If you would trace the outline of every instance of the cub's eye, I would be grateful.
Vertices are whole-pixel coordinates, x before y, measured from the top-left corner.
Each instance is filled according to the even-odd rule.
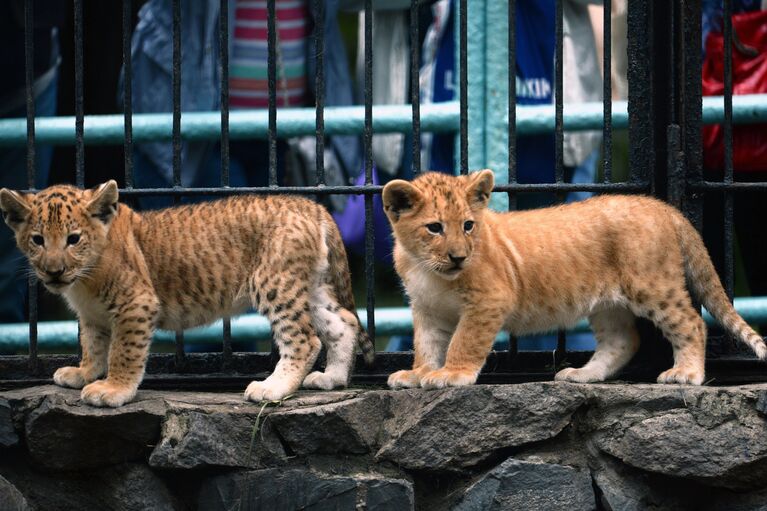
[[[39,246],[43,246],[44,244],[44,239],[42,235],[33,235],[32,238],[33,243],[34,243]]]
[[[67,238],[67,244],[70,245],[76,245],[80,240],[80,234],[70,234]]]
[[[464,230],[467,232],[469,232],[473,230],[474,226],[474,221],[466,221],[464,224]]]
[[[426,225],[427,228],[430,233],[434,234],[438,234],[442,233],[443,229],[442,224],[438,222],[434,222],[436,223],[431,223]]]

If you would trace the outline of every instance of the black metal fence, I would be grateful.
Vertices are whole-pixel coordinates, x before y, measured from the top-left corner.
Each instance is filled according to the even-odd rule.
[[[724,258],[722,279],[729,295],[733,295],[734,269],[733,246],[733,203],[739,194],[767,192],[767,183],[735,182],[732,161],[731,1],[725,0],[725,167],[722,181],[706,181],[702,172],[701,113],[701,7],[699,1],[677,0],[666,2],[631,0],[628,6],[629,158],[630,175],[627,181],[613,182],[611,75],[611,2],[604,3],[603,108],[603,181],[590,184],[566,183],[563,158],[563,0],[556,0],[555,103],[555,182],[527,185],[517,181],[516,85],[514,72],[508,75],[508,184],[498,183],[495,191],[507,193],[512,210],[520,193],[543,192],[564,193],[580,191],[654,194],[680,207],[697,226],[702,228],[704,200],[714,193],[724,196],[722,243]],[[236,188],[229,186],[230,151],[229,112],[229,1],[221,0],[218,29],[221,93],[221,165],[220,188],[183,188],[181,176],[182,135],[181,130],[181,0],[172,0],[173,180],[172,188],[134,188],[131,43],[133,6],[131,0],[123,0],[122,34],[124,134],[124,197],[206,195],[299,193],[321,196],[332,194],[364,194],[366,304],[369,334],[375,339],[375,324],[373,198],[383,187],[373,184],[373,91],[372,62],[375,57],[372,42],[373,0],[364,0],[364,186],[333,186],[326,184],[324,164],[325,130],[324,27],[321,21],[314,26],[317,69],[315,77],[316,186],[277,186],[277,85],[275,0],[268,0],[268,187]],[[274,353],[239,353],[232,350],[230,321],[224,321],[222,351],[214,353],[186,353],[183,333],[177,333],[175,354],[151,354],[144,385],[157,386],[211,385],[240,388],[243,383],[268,372],[276,359]],[[507,382],[549,378],[564,361],[577,365],[585,362],[590,353],[568,352],[565,332],[559,332],[557,349],[552,352],[520,352],[513,338],[507,351],[493,352],[479,381]],[[72,355],[39,355],[37,339],[37,284],[32,277],[29,283],[29,352],[27,356],[0,356],[0,386],[24,385],[47,380],[57,367],[75,362]],[[75,147],[76,185],[85,185],[83,75],[83,0],[73,0],[74,15]],[[469,172],[467,0],[456,1],[458,15],[459,173]],[[708,371],[719,383],[762,379],[762,367],[740,354],[729,339],[712,336]],[[32,30],[35,17],[33,0],[25,0],[25,34],[27,129],[27,171],[30,192],[35,186],[35,119]],[[641,329],[645,347],[624,374],[632,379],[651,379],[670,362],[670,351],[652,328],[645,324]],[[411,353],[380,353],[372,369],[357,363],[356,383],[382,383],[390,372],[411,365]],[[411,78],[410,97],[412,108],[412,172],[421,173],[419,80]],[[412,76],[418,76],[419,66],[419,0],[412,0],[410,11],[410,68]],[[517,69],[516,2],[508,2],[509,69]],[[324,19],[324,1],[312,0],[318,21]]]

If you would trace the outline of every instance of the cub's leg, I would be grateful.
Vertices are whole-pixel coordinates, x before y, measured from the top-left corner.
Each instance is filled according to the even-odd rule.
[[[499,308],[494,308],[490,305],[466,307],[462,313],[455,331],[450,341],[445,360],[444,367],[430,371],[423,375],[421,379],[421,387],[426,388],[441,388],[449,386],[457,386],[470,385],[476,382],[478,376],[491,350],[496,334],[500,331],[504,318],[504,311]]]
[[[141,286],[136,280],[126,277],[123,281],[127,286],[115,291],[114,304],[109,310],[113,315],[112,337],[108,358],[108,370],[106,379],[96,381],[85,386],[81,393],[81,400],[95,406],[103,406],[118,407],[134,398],[144,373],[146,360],[159,307],[159,301],[149,285]]]
[[[594,354],[586,365],[581,368],[566,368],[556,373],[555,380],[586,383],[602,381],[616,374],[621,368],[627,364],[639,348],[640,340],[635,324],[635,317],[630,311],[620,308],[616,308],[594,314],[588,318],[597,340],[597,346]]]
[[[413,313],[414,339],[414,361],[412,370],[400,370],[390,375],[388,379],[388,387],[395,389],[420,387],[422,376],[443,366],[445,362],[446,354],[450,340],[451,333],[437,328],[429,322],[427,317],[425,317],[414,308]]]
[[[303,381],[303,387],[310,388],[328,390],[341,387],[345,387],[348,383],[356,352],[358,322],[356,316],[350,311],[341,307],[326,285],[321,285],[312,294],[310,309],[311,320],[314,327],[327,351],[326,367],[324,372],[315,371],[307,375]]]
[[[315,280],[310,273],[312,266],[304,261],[300,263],[288,258],[287,265],[280,268],[269,265],[269,271],[256,270],[249,283],[250,295],[254,306],[270,320],[274,338],[279,350],[280,358],[272,374],[263,381],[252,381],[245,390],[245,398],[252,401],[278,401],[297,391],[309,371],[315,362],[321,348],[321,344],[312,323],[308,284]]]
[[[107,369],[107,358],[109,350],[110,333],[109,329],[96,326],[81,320],[80,325],[80,342],[82,349],[82,358],[78,367],[63,367],[54,372],[53,379],[58,386],[80,389],[85,385],[94,381],[103,376]]]

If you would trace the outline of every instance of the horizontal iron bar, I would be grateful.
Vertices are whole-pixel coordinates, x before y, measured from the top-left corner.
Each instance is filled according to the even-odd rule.
[[[702,181],[698,182],[693,182],[688,184],[691,190],[696,191],[724,191],[724,190],[736,192],[762,192],[767,191],[767,182],[734,182],[730,183],[706,181]]]
[[[84,128],[85,143],[91,145],[123,144],[124,135],[124,116],[120,114],[86,116]],[[425,132],[456,132],[459,125],[459,102],[429,103],[421,106],[421,130]],[[35,135],[37,143],[55,145],[72,145],[75,140],[75,118],[70,116],[56,117],[38,117],[35,121]],[[183,112],[181,123],[181,137],[186,140],[214,140],[220,138],[221,126],[220,112]],[[517,135],[527,135],[553,132],[554,127],[554,105],[518,105],[516,111]],[[172,140],[172,115],[168,113],[133,114],[133,142]],[[230,114],[230,139],[266,138],[268,134],[268,112],[264,110],[232,110]],[[378,133],[398,132],[407,133],[412,132],[412,110],[410,105],[380,105],[373,108],[373,132]],[[325,134],[359,134],[364,129],[364,106],[346,107],[329,107],[325,109]],[[594,130],[603,128],[603,106],[601,101],[577,104],[565,105],[564,116],[564,129],[570,131]],[[293,109],[278,109],[277,122],[277,136],[283,138],[301,135],[315,135],[315,108],[297,108]],[[750,123],[767,122],[767,94],[733,96],[733,119],[735,123]],[[25,145],[27,132],[25,119],[1,119],[0,124],[0,145]],[[708,124],[721,122],[723,118],[723,98],[719,96],[703,98],[703,123]],[[627,101],[615,101],[612,105],[612,125],[616,130],[628,127]]]
[[[76,346],[77,341],[77,321],[72,321],[38,322],[38,346],[43,349],[51,349]],[[401,307],[397,308],[376,308],[376,332],[378,336],[407,335],[412,334],[412,314],[410,308]],[[248,314],[231,319],[231,341],[250,341],[271,339],[270,323],[262,316],[255,314]],[[0,349],[7,351],[21,350],[27,347],[29,335],[29,327],[27,323],[0,324]],[[767,297],[735,298],[735,308],[747,322],[767,322]],[[222,338],[222,321],[218,321],[210,325],[185,331],[184,337],[185,343],[194,344],[220,342]],[[175,332],[157,331],[154,338],[155,344],[170,345],[175,342]],[[589,331],[588,323],[583,319],[569,332],[582,332]],[[704,308],[703,317],[707,324],[712,325],[716,321]],[[363,326],[367,326],[366,311],[360,309],[359,314]],[[508,339],[505,333],[498,336],[498,340]]]
[[[242,391],[250,381],[263,379],[269,375],[274,365],[269,353],[233,353],[232,366],[226,372],[221,372],[223,356],[219,353],[204,354],[192,353],[187,355],[188,365],[181,373],[175,366],[175,357],[171,354],[150,354],[147,370],[141,385],[141,389],[208,389],[218,391]],[[504,351],[495,351],[490,354],[478,380],[480,384],[503,384],[551,380],[560,366],[554,366],[550,352],[520,352],[514,355]],[[77,364],[77,356],[43,355],[40,359],[42,367],[38,374],[29,374],[26,356],[0,357],[0,390],[52,383],[51,376],[56,369]],[[752,357],[733,357],[729,358],[710,358],[706,360],[707,383],[714,386],[763,382],[767,377],[764,368],[764,363]],[[361,359],[357,360],[351,382],[352,386],[386,385],[387,378],[394,371],[412,366],[412,353],[377,353],[373,366],[366,367]],[[666,368],[672,360],[658,360],[656,365],[633,361],[616,377],[621,380],[654,382],[659,372]],[[565,353],[565,360],[569,365],[578,367],[587,362],[592,353],[579,351]]]
[[[351,195],[356,194],[380,194],[384,187],[380,185],[353,185],[331,186],[320,185],[316,186],[284,186],[262,187],[226,187],[188,188],[184,187],[164,188],[121,189],[119,193],[125,196],[198,196],[204,195],[221,196],[252,194],[316,194],[320,195],[337,194]],[[504,184],[496,185],[493,192],[539,192],[552,191],[561,192],[582,191],[605,192],[649,192],[649,183],[620,183],[547,183],[525,184]],[[24,192],[32,193],[36,190],[24,190]]]

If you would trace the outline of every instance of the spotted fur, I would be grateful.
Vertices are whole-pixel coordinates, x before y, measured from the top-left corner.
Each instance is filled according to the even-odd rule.
[[[382,202],[395,234],[395,265],[412,303],[415,333],[415,360],[413,369],[392,373],[388,383],[393,388],[422,386],[427,388],[474,384],[499,330],[505,329],[518,336],[570,327],[583,317],[588,317],[597,339],[595,354],[584,367],[563,369],[555,379],[579,382],[601,381],[616,374],[632,357],[640,345],[634,318],[644,317],[655,323],[674,347],[674,366],[657,377],[659,382],[701,384],[704,380],[706,326],[693,306],[685,284],[686,277],[703,304],[731,334],[749,346],[761,360],[767,359],[767,344],[735,311],[723,290],[699,234],[677,210],[655,199],[636,196],[603,196],[568,205],[523,212],[496,213],[486,208],[494,180],[490,169],[459,177],[428,172],[410,183],[398,179],[385,185]]]
[[[79,367],[64,367],[54,373],[54,381],[61,386],[82,388],[82,400],[97,406],[120,406],[132,399],[143,376],[150,342],[155,328],[178,330],[202,325],[224,316],[239,314],[251,306],[269,318],[281,357],[268,379],[251,383],[244,394],[248,400],[278,400],[296,391],[299,386],[330,389],[347,385],[357,345],[371,362],[374,350],[356,315],[345,251],[338,231],[330,215],[318,204],[298,197],[262,197],[244,196],[138,214],[118,201],[117,185],[113,180],[91,190],[81,190],[68,186],[55,186],[29,196],[5,189],[0,192],[0,203],[6,223],[14,230],[18,246],[25,253],[36,275],[51,292],[62,295],[79,318],[83,356]],[[326,371],[309,373],[323,343],[327,350]]]

